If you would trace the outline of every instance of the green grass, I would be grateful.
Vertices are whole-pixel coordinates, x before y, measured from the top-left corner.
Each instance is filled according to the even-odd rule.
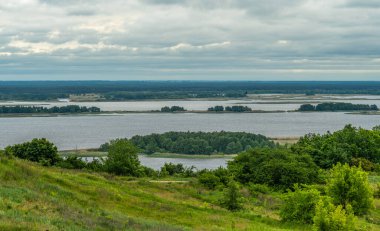
[[[230,212],[218,206],[218,202],[221,196],[221,191],[210,191],[198,186],[194,179],[169,178],[164,180],[140,179],[125,177],[118,177],[106,174],[91,173],[77,170],[68,170],[52,167],[44,167],[24,160],[0,158],[0,230],[166,230],[258,230],[262,231],[283,230],[311,230],[311,225],[299,225],[281,222],[278,215],[278,210],[281,194],[273,193],[256,197],[247,197],[244,210],[240,212]],[[369,224],[365,219],[361,219],[362,223],[368,225],[368,230],[379,230],[380,225]],[[369,218],[376,224],[379,214],[377,209]],[[379,200],[375,200],[377,205],[379,207]]]
[[[126,177],[117,177],[105,174],[86,173],[82,171],[66,170],[50,167],[45,167],[26,161],[1,159],[0,164],[0,230],[157,230],[232,230],[233,228],[241,230],[309,230],[310,226],[297,226],[281,223],[278,219],[248,210],[243,212],[233,213],[219,207],[215,202],[218,197],[217,192],[208,191],[195,186],[191,183],[152,182],[148,179],[133,179]]]

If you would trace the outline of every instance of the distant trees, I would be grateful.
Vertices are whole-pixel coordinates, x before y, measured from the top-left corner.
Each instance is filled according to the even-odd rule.
[[[235,106],[229,106],[225,107],[221,106],[217,106],[208,108],[208,111],[211,112],[224,112],[222,111],[231,112],[250,112],[253,110],[250,107],[237,105]]]
[[[309,155],[301,154],[293,154],[289,149],[252,149],[238,155],[234,160],[228,163],[228,168],[235,177],[237,181],[244,184],[248,183],[261,184],[267,184],[267,185],[281,190],[285,190],[294,186],[294,184],[299,183],[309,184],[318,181],[318,168]]]
[[[276,145],[265,136],[241,132],[170,132],[162,134],[153,134],[145,136],[134,136],[129,140],[146,154],[151,154],[157,152],[163,152],[187,154],[209,154],[217,153],[234,154],[251,148],[262,147],[268,147],[272,148]],[[106,143],[100,146],[100,150],[107,151],[110,143]]]
[[[31,141],[6,147],[5,152],[6,155],[14,156],[19,158],[41,163],[44,165],[54,165],[62,159],[58,156],[57,147],[46,139],[42,138],[43,139],[34,139]]]
[[[354,104],[350,103],[343,103],[337,102],[339,103],[322,103],[315,106],[311,104],[305,104],[301,105],[298,111],[377,111],[379,110],[377,106],[377,105]]]
[[[69,106],[65,106],[59,107],[55,106],[51,108],[42,107],[30,106],[0,106],[0,114],[9,114],[28,113],[92,113],[101,112],[100,108],[94,107],[87,107],[83,106],[83,107],[76,105],[67,105]]]
[[[208,108],[208,111],[213,112],[223,112],[224,110],[224,106],[216,106]]]
[[[187,111],[182,107],[178,106],[174,106],[170,107],[166,106],[161,108],[161,112],[182,112]]]

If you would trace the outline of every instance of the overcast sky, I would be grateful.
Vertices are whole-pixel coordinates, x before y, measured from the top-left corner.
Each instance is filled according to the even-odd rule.
[[[31,79],[50,80],[98,79],[113,80],[172,80],[176,79],[201,80],[380,80],[380,0],[102,0],[0,0],[0,80],[27,80]]]

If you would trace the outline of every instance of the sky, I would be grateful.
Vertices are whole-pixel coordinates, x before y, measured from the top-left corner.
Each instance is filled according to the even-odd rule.
[[[106,0],[0,0],[0,80],[261,80],[265,81],[274,80],[380,80],[380,0]]]

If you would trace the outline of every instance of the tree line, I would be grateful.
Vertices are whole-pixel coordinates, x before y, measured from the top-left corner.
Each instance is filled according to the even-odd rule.
[[[227,154],[235,154],[252,148],[275,147],[274,141],[269,140],[266,136],[242,132],[169,132],[162,134],[154,134],[143,136],[134,136],[129,140],[136,146],[141,149],[143,153],[152,154],[157,152],[162,153],[196,154],[205,154],[209,155],[218,153]],[[115,141],[111,141],[100,146],[100,150],[107,151],[109,147]]]
[[[0,106],[0,113],[7,114],[29,113],[82,113],[94,113],[101,112],[100,108],[96,107],[90,107],[74,105],[69,105],[67,106],[58,107],[56,106],[49,108],[45,107],[31,106]]]
[[[226,106],[228,107],[220,106],[216,106],[208,108],[208,111],[211,112],[224,112],[222,111],[231,112],[251,112],[252,110],[252,108],[245,106],[237,105],[235,106]]]
[[[160,111],[163,112],[181,112],[188,111],[184,108],[179,106],[174,106],[168,107],[170,106],[164,106],[166,107],[162,107]]]
[[[377,105],[356,104],[348,103],[343,103],[339,102],[337,103],[322,103],[315,106],[316,105],[309,104],[305,104],[301,105],[298,111],[377,111],[379,110],[377,106]]]

